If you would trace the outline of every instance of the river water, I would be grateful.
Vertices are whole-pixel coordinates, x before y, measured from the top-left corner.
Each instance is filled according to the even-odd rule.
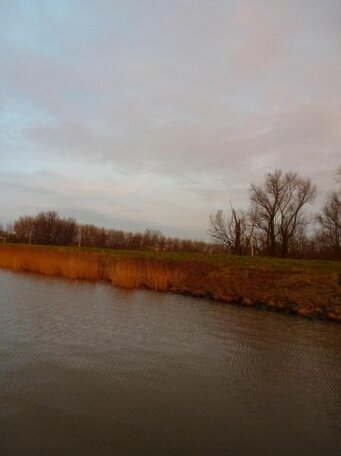
[[[143,291],[122,291],[108,285],[69,281],[26,274],[17,274],[0,270],[0,456],[177,455],[341,455],[341,333],[339,324],[304,320],[289,316],[264,312],[174,295]]]

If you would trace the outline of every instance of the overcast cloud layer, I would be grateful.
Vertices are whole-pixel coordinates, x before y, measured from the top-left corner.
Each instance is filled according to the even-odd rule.
[[[321,200],[333,184],[333,176],[341,157],[341,0],[224,0],[97,0],[40,0],[0,0],[0,223],[10,222],[18,216],[54,208],[63,216],[75,216],[81,221],[131,230],[155,227],[170,235],[204,237],[209,214],[232,203],[237,207],[247,207],[249,183],[262,181],[265,173],[276,168],[296,171],[313,179],[319,186]]]

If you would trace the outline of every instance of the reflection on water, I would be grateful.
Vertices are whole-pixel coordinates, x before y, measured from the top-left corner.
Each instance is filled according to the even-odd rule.
[[[313,322],[282,315],[267,313],[173,295],[141,291],[122,291],[103,284],[80,283],[0,271],[0,454],[6,456],[35,455],[264,455],[341,455],[341,341],[340,326],[332,323]]]

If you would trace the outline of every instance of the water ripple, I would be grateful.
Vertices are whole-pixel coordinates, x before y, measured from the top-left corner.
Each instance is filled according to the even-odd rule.
[[[35,455],[190,455],[331,455],[340,453],[341,389],[340,328],[337,324],[307,321],[287,316],[262,312],[179,296],[141,291],[122,291],[103,284],[68,281],[0,271],[0,454],[6,456]]]

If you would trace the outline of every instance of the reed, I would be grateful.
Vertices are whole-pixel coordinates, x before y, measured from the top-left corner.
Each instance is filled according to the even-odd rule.
[[[209,257],[207,261],[184,258],[176,261],[168,256],[160,256],[156,257],[140,254],[140,256],[126,253],[112,254],[102,251],[14,245],[0,246],[0,267],[18,271],[28,271],[51,276],[59,276],[64,278],[97,281],[102,280],[110,282],[115,286],[128,289],[137,288],[145,288],[158,291],[167,291],[201,297],[206,297],[221,301],[295,313],[304,316],[312,316],[341,321],[341,297],[340,274],[333,270],[322,275],[314,270],[309,272],[292,270],[284,271],[277,268],[255,268],[253,263],[250,267],[239,266],[235,263],[230,265],[219,262],[214,263]]]
[[[59,276],[72,279],[99,280],[99,275],[98,260],[93,256],[77,254],[70,254],[60,251],[56,251],[40,249],[35,250],[25,247],[18,249],[10,248],[2,248],[0,252],[0,267],[7,268],[16,271],[26,271],[38,273],[50,276]]]
[[[104,280],[108,280],[114,285],[123,288],[146,288],[158,291],[166,291],[170,289],[171,279],[171,269],[169,264],[146,259],[145,260],[128,258],[129,259],[121,259],[107,260],[103,269],[104,271]]]

